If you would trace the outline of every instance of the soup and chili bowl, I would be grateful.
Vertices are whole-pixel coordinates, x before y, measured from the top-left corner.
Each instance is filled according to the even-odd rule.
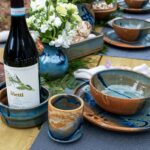
[[[111,70],[107,70],[96,73],[91,79],[90,81],[90,85],[91,93],[97,104],[102,108],[107,111],[115,114],[124,115],[132,115],[138,112],[144,106],[146,99],[147,101],[150,97],[150,78],[142,74],[132,71],[128,70],[116,69],[109,69]]]
[[[118,19],[114,21],[112,25],[113,25],[113,28],[116,33],[120,39],[126,42],[137,42],[142,39],[147,37],[150,32],[150,22],[144,20],[129,18],[121,18],[123,19]]]
[[[133,8],[138,9],[142,8],[148,4],[149,2],[149,0],[125,0],[125,2],[129,8]]]

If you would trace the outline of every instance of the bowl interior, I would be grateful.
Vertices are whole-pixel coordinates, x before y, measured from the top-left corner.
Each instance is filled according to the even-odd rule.
[[[112,69],[114,70],[109,70],[100,72],[93,76],[92,81],[93,86],[99,91],[104,94],[113,97],[122,98],[127,99],[132,98],[136,99],[141,98],[149,98],[150,96],[150,78],[141,74],[132,71],[124,70],[116,70]]]
[[[52,103],[53,107],[54,107],[61,110],[73,110],[79,108],[81,106],[81,102],[78,100],[79,99],[71,95],[61,95],[59,96],[55,99],[52,100]]]
[[[150,28],[150,22],[144,21],[145,20],[131,19],[117,19],[119,20],[115,20],[114,23],[114,24],[123,28],[134,29],[139,29]]]

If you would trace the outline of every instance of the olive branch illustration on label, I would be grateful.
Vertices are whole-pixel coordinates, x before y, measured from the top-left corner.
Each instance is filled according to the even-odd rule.
[[[11,76],[11,74],[7,71],[9,85],[12,85],[16,87],[14,88],[17,88],[19,90],[24,90],[33,91],[34,89],[29,85],[24,84],[17,75]]]

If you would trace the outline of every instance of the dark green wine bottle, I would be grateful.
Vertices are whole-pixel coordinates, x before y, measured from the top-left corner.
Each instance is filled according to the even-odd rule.
[[[11,27],[9,36],[6,45],[4,53],[4,64],[6,80],[7,89],[8,103],[10,107],[16,108],[20,109],[33,107],[39,105],[40,101],[39,73],[38,54],[35,44],[30,34],[26,23],[25,14],[25,9],[23,0],[11,0]]]

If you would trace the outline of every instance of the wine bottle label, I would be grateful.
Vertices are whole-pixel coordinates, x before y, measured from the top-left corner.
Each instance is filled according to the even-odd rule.
[[[29,108],[36,106],[40,104],[40,100],[39,85],[38,65],[39,64],[35,64],[35,65],[27,67],[15,68],[17,67],[9,67],[11,66],[4,65],[5,70],[5,74],[7,89],[8,103],[10,107],[18,109]]]
[[[25,14],[25,8],[24,7],[22,8],[11,8],[11,16],[17,16],[15,17],[20,16],[24,16]]]

